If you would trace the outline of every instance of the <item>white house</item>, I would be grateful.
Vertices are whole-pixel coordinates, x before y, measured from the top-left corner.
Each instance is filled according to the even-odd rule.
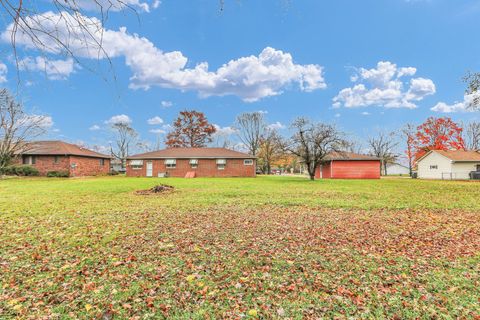
[[[387,163],[387,175],[399,175],[404,176],[402,175],[408,176],[410,173],[410,171],[408,167],[398,163],[392,163]]]
[[[480,172],[480,152],[474,151],[469,151],[457,150],[453,151],[433,150],[427,153],[417,161],[418,169],[418,178],[427,179],[436,179],[461,180],[470,179],[470,172],[475,171]]]

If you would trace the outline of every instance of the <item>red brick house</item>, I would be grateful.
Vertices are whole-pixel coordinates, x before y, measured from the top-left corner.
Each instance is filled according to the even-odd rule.
[[[127,176],[156,177],[168,176],[175,177],[255,177],[256,173],[256,158],[247,154],[223,148],[170,148],[131,156],[127,158]]]
[[[371,156],[345,152],[332,152],[326,157],[325,162],[316,169],[315,178],[320,179],[380,179],[380,172],[381,164],[380,159]]]
[[[29,165],[38,169],[41,175],[46,175],[51,171],[67,171],[70,176],[86,176],[107,174],[110,170],[110,157],[79,146],[61,141],[36,141],[28,144],[27,151],[21,153],[17,159],[17,164]]]

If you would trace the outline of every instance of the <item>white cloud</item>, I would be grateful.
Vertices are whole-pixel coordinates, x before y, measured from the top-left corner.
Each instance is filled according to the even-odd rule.
[[[237,133],[237,130],[234,128],[230,126],[222,127],[216,124],[214,124],[216,131],[214,135],[224,137],[232,135]]]
[[[417,69],[412,67],[398,68],[397,65],[387,61],[378,63],[376,68],[370,69],[360,68],[357,74],[350,79],[356,84],[352,87],[343,89],[339,93],[333,100],[333,106],[336,108],[343,106],[348,108],[370,106],[379,106],[389,108],[408,108],[412,109],[418,107],[415,103],[436,92],[436,87],[432,80],[424,78],[414,78],[407,82],[402,78],[415,76]]]
[[[161,106],[165,108],[168,108],[174,105],[173,104],[171,101],[161,101]]]
[[[149,130],[150,133],[157,134],[165,134],[166,132],[165,130],[161,129],[153,129]]]
[[[147,122],[149,125],[158,125],[163,123],[164,122],[163,119],[158,116],[155,116],[155,117],[148,119]]]
[[[21,70],[36,71],[45,72],[48,78],[52,80],[66,80],[75,69],[75,65],[72,58],[68,58],[65,60],[50,60],[39,56],[34,59],[30,57],[28,57],[19,61],[19,69]]]
[[[133,8],[140,11],[146,12],[150,12],[152,8],[154,9],[158,8],[160,4],[160,0],[154,0],[151,5],[149,3],[136,0],[101,0],[94,0],[96,1],[88,0],[76,0],[75,3],[79,8],[91,11],[106,11],[107,9],[111,11],[120,11],[124,10],[128,8]]]
[[[109,125],[120,124],[130,124],[132,121],[130,117],[124,114],[120,114],[122,115],[117,115],[113,116],[109,119],[105,121],[105,124]]]
[[[52,127],[54,123],[52,117],[49,116],[32,114],[24,117],[23,118],[20,122],[21,125],[33,125],[33,124],[44,129],[48,129]]]
[[[448,104],[444,102],[440,102],[435,105],[435,106],[431,108],[432,111],[444,113],[470,112],[476,111],[471,108],[469,108],[470,104],[472,103],[476,96],[480,96],[480,93],[477,94],[465,95],[464,100],[460,102],[456,102],[453,104]]]
[[[8,67],[3,63],[0,62],[0,83],[5,83],[7,80]]]
[[[90,131],[97,131],[101,129],[100,126],[99,126],[95,124],[96,125],[93,125],[90,127],[89,128]]]
[[[368,112],[362,112],[361,114],[365,116],[367,116],[371,114]]]
[[[286,127],[285,125],[277,121],[277,122],[274,123],[267,126],[268,129],[274,130],[285,129]]]
[[[153,86],[198,92],[199,97],[234,95],[249,103],[267,97],[281,94],[285,88],[289,88],[295,84],[303,91],[307,92],[327,88],[323,75],[323,67],[314,64],[304,65],[296,64],[291,54],[267,46],[257,57],[253,55],[229,61],[216,70],[210,72],[208,62],[202,62],[191,68],[187,68],[188,59],[179,51],[163,52],[147,39],[134,34],[129,34],[125,27],[115,30],[104,29],[99,19],[81,16],[79,21],[66,12],[59,13],[47,12],[43,14],[31,16],[26,18],[34,30],[37,24],[44,32],[34,32],[38,39],[34,43],[28,35],[21,32],[22,28],[17,32],[16,43],[30,49],[36,49],[39,43],[45,43],[44,50],[54,54],[65,53],[62,46],[54,38],[61,39],[63,44],[78,57],[97,59],[106,57],[102,50],[98,47],[98,43],[102,43],[102,48],[109,58],[124,57],[126,65],[132,70],[130,88],[147,90]],[[13,25],[9,25],[2,35],[3,41],[10,41],[10,36]],[[91,37],[85,38],[85,29],[90,33]]]
[[[166,131],[171,131],[173,129],[172,125],[168,124],[164,124],[163,126],[162,124],[162,128]]]

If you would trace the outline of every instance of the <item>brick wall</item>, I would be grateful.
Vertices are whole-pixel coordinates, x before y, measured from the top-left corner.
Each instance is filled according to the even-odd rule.
[[[158,160],[143,160],[143,167],[140,169],[133,169],[130,165],[130,161],[127,162],[127,176],[139,176],[146,177],[147,162],[151,161],[153,166],[153,177],[158,177],[158,173],[168,173],[172,177],[185,177],[186,173],[192,171],[196,172],[197,177],[255,177],[255,160],[253,165],[244,165],[244,159],[228,159],[224,170],[218,170],[216,162],[216,159],[198,159],[198,166],[196,169],[191,167],[189,159],[176,159],[176,169],[166,168],[164,159],[160,159]]]
[[[104,165],[100,167],[100,159],[98,158],[83,157],[79,156],[43,156],[37,155],[35,157],[35,164],[30,165],[38,170],[39,170],[40,175],[45,175],[50,171],[68,171],[71,176],[86,176],[107,174],[110,169],[110,159],[104,159]],[[23,163],[22,157],[18,157],[14,163],[20,165]],[[71,168],[72,163],[76,163],[76,168]],[[55,162],[55,157],[57,157],[57,162]]]
[[[110,159],[104,159],[102,166],[100,162],[103,159],[90,157],[70,156],[70,176],[87,176],[102,175],[106,175],[110,170]],[[71,168],[73,164],[75,164],[75,168]]]
[[[50,171],[69,171],[70,167],[69,156],[44,156],[35,156],[35,164],[28,164],[33,167],[34,167],[39,171],[40,175],[46,175]],[[16,164],[21,165],[23,164],[23,157],[18,157],[15,162]],[[57,159],[57,162],[54,160]]]

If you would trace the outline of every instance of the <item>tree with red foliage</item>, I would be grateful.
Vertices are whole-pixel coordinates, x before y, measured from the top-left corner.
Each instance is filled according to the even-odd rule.
[[[458,124],[454,122],[451,118],[447,117],[440,118],[430,117],[421,125],[417,127],[416,140],[415,138],[416,160],[422,156],[427,152],[431,150],[465,150],[465,144],[462,135],[463,128]]]
[[[173,130],[167,135],[165,144],[169,147],[205,147],[207,143],[212,142],[212,136],[216,131],[215,126],[209,123],[207,119],[203,113],[193,110],[190,111],[186,110],[181,112],[180,112],[178,117],[173,124]]]

